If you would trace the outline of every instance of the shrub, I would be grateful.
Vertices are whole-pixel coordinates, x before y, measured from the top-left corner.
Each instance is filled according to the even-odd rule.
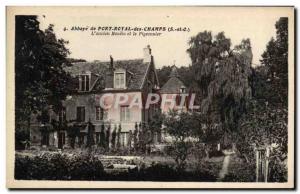
[[[72,158],[69,169],[69,174],[71,179],[74,180],[98,180],[102,178],[103,178],[104,173],[104,169],[102,164],[101,161],[94,157],[91,157],[87,155],[82,155],[84,156],[77,156],[74,158]]]
[[[151,166],[141,171],[140,175],[142,179],[148,180],[163,181],[168,181],[175,180],[178,178],[178,174],[176,170],[171,166],[164,164],[154,164],[154,162]]]
[[[233,157],[231,160],[229,167],[229,171],[228,174],[220,181],[227,182],[255,182],[256,178],[256,174],[255,169],[256,171],[256,166],[254,161],[252,162],[247,163],[246,160],[238,158],[239,157]]]
[[[29,157],[27,155],[26,157],[20,158],[21,157],[16,157],[15,162],[15,179],[20,180],[28,179],[29,174],[28,167],[30,164],[31,166],[31,161]]]
[[[215,181],[216,178],[212,172],[205,169],[198,169],[190,171],[178,171],[173,165],[157,163],[153,163],[149,166],[143,163],[140,164],[140,168],[128,169],[112,172],[114,173],[105,173],[103,166],[100,160],[90,155],[95,155],[93,154],[84,154],[80,153],[64,154],[47,152],[47,153],[38,155],[33,157],[24,157],[17,154],[15,162],[15,179],[20,180],[103,180],[146,181]],[[120,161],[115,161],[116,163],[120,163]]]
[[[204,182],[211,181],[216,181],[217,177],[210,172],[204,169],[193,171],[186,171],[178,170],[174,167],[170,165],[162,164],[154,164],[154,163],[149,167],[141,170],[139,174],[140,180],[151,181],[206,181]]]
[[[288,172],[287,171],[287,167],[285,163],[283,162],[278,162],[278,160],[271,160],[269,166],[270,166],[269,177],[269,182],[287,182],[287,176]]]
[[[64,154],[58,153],[47,153],[32,157],[23,157],[16,154],[15,167],[15,179],[20,180],[101,180],[105,175],[103,166],[100,160],[96,158],[89,155],[80,154],[76,156],[72,156]]]
[[[209,152],[209,158],[214,157],[220,157],[224,156],[224,153],[221,151],[215,150],[213,150]]]

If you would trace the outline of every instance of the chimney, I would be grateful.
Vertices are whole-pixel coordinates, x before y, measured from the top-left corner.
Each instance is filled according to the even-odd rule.
[[[113,88],[113,83],[114,69],[113,58],[110,54],[110,61],[109,68],[107,70],[105,74],[105,88]]]
[[[150,45],[146,45],[148,46],[143,49],[144,53],[143,63],[144,61],[144,63],[148,63],[152,61],[152,58]]]
[[[114,69],[113,58],[111,54],[110,57],[110,69]]]

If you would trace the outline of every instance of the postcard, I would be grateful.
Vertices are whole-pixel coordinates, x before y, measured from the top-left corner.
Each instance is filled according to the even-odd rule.
[[[7,13],[7,163],[7,188],[15,188],[154,189],[292,189],[295,185],[294,140],[295,73],[294,42],[294,7],[226,7],[168,6],[96,7],[7,6]]]

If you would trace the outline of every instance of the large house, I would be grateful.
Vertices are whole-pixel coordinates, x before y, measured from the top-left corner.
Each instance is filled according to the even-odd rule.
[[[111,56],[109,62],[102,62],[98,61],[90,62],[80,62],[74,63],[72,67],[67,67],[66,71],[70,72],[74,79],[70,85],[73,91],[63,103],[64,107],[58,116],[53,111],[49,111],[50,121],[54,119],[61,122],[70,123],[75,123],[80,133],[79,137],[75,140],[76,145],[83,145],[87,141],[87,136],[90,124],[93,125],[96,143],[100,140],[100,135],[103,125],[105,129],[110,128],[110,133],[117,128],[121,128],[121,134],[120,141],[122,146],[127,146],[130,133],[132,133],[137,123],[147,123],[158,106],[153,105],[146,109],[144,99],[149,93],[156,93],[159,88],[158,78],[156,72],[154,61],[150,46],[143,49],[144,57],[139,59],[114,61]],[[39,124],[34,116],[31,124],[30,141],[32,146],[52,146],[60,148],[67,146],[69,141],[67,132],[62,126],[61,130],[42,130],[40,129],[50,127],[50,124]],[[126,102],[119,99],[120,103],[116,106],[112,106],[108,108],[102,108],[101,103],[107,106],[112,104],[116,97],[125,95],[129,97]],[[142,107],[133,106],[129,104],[137,98],[142,99]]]

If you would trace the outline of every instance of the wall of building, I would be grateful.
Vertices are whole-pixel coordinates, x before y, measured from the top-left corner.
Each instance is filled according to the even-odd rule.
[[[76,120],[77,107],[81,106],[85,106],[85,122],[91,121],[95,126],[101,126],[103,122],[112,124],[112,126],[121,124],[122,128],[122,132],[127,132],[134,129],[135,123],[139,123],[142,122],[142,110],[138,106],[134,106],[130,108],[130,121],[121,121],[120,115],[120,106],[129,106],[135,96],[139,96],[141,99],[141,92],[129,92],[125,93],[111,93],[112,96],[105,97],[104,103],[108,106],[113,106],[107,110],[107,120],[101,121],[96,120],[96,106],[100,106],[100,99],[105,94],[94,94],[74,95],[63,103],[66,108],[66,119],[69,121]],[[116,95],[125,94],[129,96],[129,99],[127,103],[121,104],[115,108],[114,103],[111,99],[116,99]],[[98,127],[96,127],[96,131],[99,131]]]
[[[180,94],[165,94],[161,94],[161,99],[162,98],[168,99],[164,102],[162,100],[162,103],[160,107],[163,114],[168,114],[168,112],[172,110],[181,111],[187,111],[188,99],[188,97],[185,98],[183,106],[180,106],[181,100]],[[173,103],[169,101],[174,100]],[[163,97],[162,97],[163,95],[165,96]]]

